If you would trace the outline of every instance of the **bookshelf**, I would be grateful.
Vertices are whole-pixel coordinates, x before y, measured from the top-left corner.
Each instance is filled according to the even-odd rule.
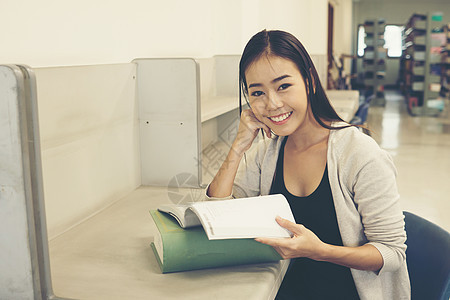
[[[401,75],[403,79],[403,92],[405,93],[410,114],[416,116],[437,116],[441,110],[436,104],[439,103],[439,94],[441,87],[441,75],[442,69],[441,56],[443,35],[441,26],[442,14],[435,13],[433,14],[428,13],[426,14],[413,14],[409,19],[406,25],[403,38],[404,42],[404,48],[401,60]]]
[[[441,75],[441,96],[445,97],[446,99],[450,99],[450,23],[443,26],[443,32],[445,39],[445,45],[441,53],[442,72]]]
[[[375,96],[371,102],[371,105],[381,106],[385,106],[384,89],[384,84],[383,86],[386,68],[386,55],[387,57],[386,49],[383,47],[385,42],[384,39],[385,21],[380,19],[381,20],[369,20],[364,23],[364,27],[366,35],[365,40],[366,47],[364,51],[363,61],[364,73],[364,83],[366,90],[366,95],[373,95]]]

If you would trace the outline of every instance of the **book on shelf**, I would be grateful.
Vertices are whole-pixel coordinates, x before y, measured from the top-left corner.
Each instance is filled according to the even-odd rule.
[[[426,54],[425,56],[426,52],[424,51],[416,51],[418,52],[414,52],[413,56],[414,60],[425,60]]]
[[[435,98],[437,99],[428,99],[427,103],[427,107],[430,108],[438,110],[440,112],[442,112],[443,111],[445,107],[445,103],[444,99],[440,98]]]
[[[422,81],[420,82],[413,82],[412,85],[412,90],[415,91],[423,91],[424,89],[424,82]]]
[[[420,35],[422,36],[415,36],[414,39],[414,44],[419,45],[425,45],[426,43],[426,36],[424,35]]]
[[[433,83],[429,84],[429,90],[432,92],[440,92],[441,88],[441,84],[439,83]]]
[[[196,202],[186,205],[164,205],[155,210],[149,211],[156,229],[154,239],[151,246],[162,272],[165,273],[226,266],[258,263],[275,262],[283,258],[270,246],[254,241],[255,237],[289,237],[291,233],[277,224],[274,218],[278,215],[293,222],[295,222],[287,200],[281,195],[266,196],[238,199],[215,201]]]

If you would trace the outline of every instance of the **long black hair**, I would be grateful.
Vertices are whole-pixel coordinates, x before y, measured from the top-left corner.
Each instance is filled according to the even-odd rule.
[[[242,93],[248,105],[248,88],[245,75],[245,72],[249,66],[263,55],[272,55],[287,59],[295,63],[304,79],[306,87],[308,101],[315,119],[322,127],[329,129],[339,129],[351,126],[336,127],[332,127],[326,124],[323,120],[330,121],[339,121],[344,122],[338,115],[330,103],[321,84],[315,67],[309,55],[304,47],[296,37],[289,33],[277,30],[271,31],[263,30],[254,35],[249,41],[246,46],[241,57],[239,67],[239,104],[240,112],[242,112]]]

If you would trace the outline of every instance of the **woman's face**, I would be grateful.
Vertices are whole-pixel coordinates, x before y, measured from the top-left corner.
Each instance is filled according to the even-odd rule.
[[[263,55],[249,66],[245,72],[245,75],[248,89],[249,101],[251,108],[257,119],[265,124],[276,134],[280,136],[286,136],[292,134],[304,124],[310,110],[308,102],[306,89],[304,80],[296,65],[291,61],[280,57],[271,55],[267,56]]]

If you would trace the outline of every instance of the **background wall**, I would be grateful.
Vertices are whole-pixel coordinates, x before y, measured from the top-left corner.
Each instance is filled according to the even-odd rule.
[[[190,0],[167,0],[163,1],[149,0],[110,1],[98,0],[69,0],[65,1],[49,0],[36,1],[26,0],[2,0],[0,6],[4,13],[0,21],[1,28],[10,28],[2,32],[2,49],[0,53],[0,63],[18,63],[27,64],[33,67],[67,65],[124,63],[138,57],[209,57],[215,54],[239,54],[248,39],[255,33],[264,28],[289,30],[302,40],[309,51],[313,54],[326,54],[327,0],[283,0],[279,1],[261,0]]]
[[[339,60],[341,54],[352,55],[352,38],[353,28],[352,26],[353,4],[352,0],[330,0],[329,3],[333,6],[334,14],[333,39],[333,54],[336,60]],[[351,59],[344,59],[344,70],[347,75],[351,72]],[[334,79],[338,79],[338,73],[336,67],[332,71],[332,75]]]
[[[442,12],[443,14],[443,24],[450,22],[450,5],[448,0],[429,0],[425,1],[421,0],[354,0],[354,5],[353,9],[354,15],[354,22],[352,32],[353,40],[352,44],[354,53],[356,53],[357,26],[364,23],[365,20],[382,18],[386,20],[386,24],[405,25],[410,17],[413,13]],[[398,77],[399,69],[399,58],[390,58],[387,62],[386,79],[384,84],[395,84]],[[359,72],[362,64],[359,64]]]
[[[334,0],[329,2],[334,6],[334,51],[338,58],[342,54],[352,54],[352,15],[353,11],[352,6],[352,0]]]

